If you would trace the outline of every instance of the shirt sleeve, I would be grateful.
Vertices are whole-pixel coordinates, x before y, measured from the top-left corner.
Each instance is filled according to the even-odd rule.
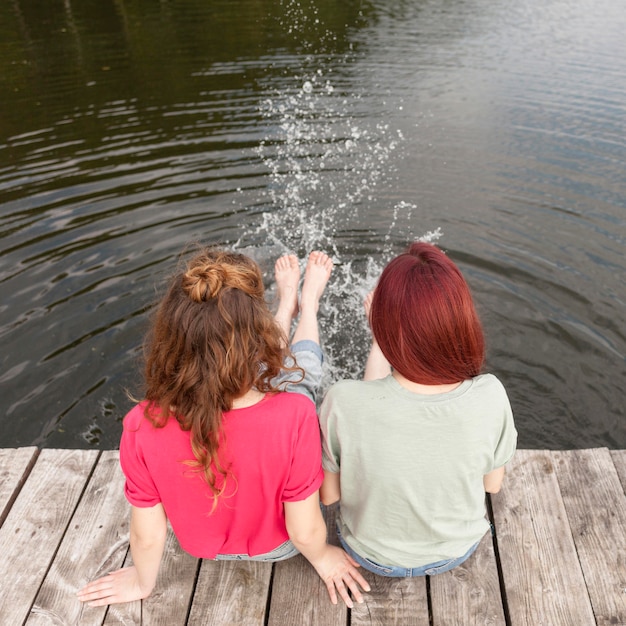
[[[319,418],[322,442],[322,463],[324,470],[334,473],[340,473],[340,454],[341,450],[335,427],[336,417],[334,409],[334,396],[333,387],[331,387],[325,397],[320,410],[320,414]]]
[[[151,507],[161,502],[159,494],[146,463],[141,447],[141,428],[151,427],[143,418],[143,405],[138,405],[124,418],[124,425],[120,445],[120,464],[126,479],[124,490],[126,498],[131,505],[143,508]]]
[[[513,415],[510,403],[504,387],[502,387],[502,418],[503,416],[500,436],[494,454],[493,470],[505,465],[511,460],[515,452],[517,444],[517,432],[514,424]]]
[[[321,446],[318,420],[313,402],[307,402],[307,407],[298,430],[296,443],[293,453],[289,476],[282,495],[282,502],[292,502],[304,500],[320,488],[323,481],[323,472],[321,462]]]

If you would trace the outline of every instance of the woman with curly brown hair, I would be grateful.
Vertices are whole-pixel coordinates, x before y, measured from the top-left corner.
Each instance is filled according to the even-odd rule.
[[[337,590],[350,607],[349,588],[358,602],[363,600],[356,583],[368,588],[352,560],[342,549],[326,544],[326,527],[320,511],[318,490],[322,482],[321,444],[313,396],[321,380],[321,357],[317,321],[318,304],[332,271],[332,260],[322,252],[310,253],[298,307],[299,263],[294,255],[284,255],[274,266],[280,305],[274,319],[266,303],[262,278],[258,264],[242,254],[206,248],[194,256],[183,271],[174,276],[157,310],[146,344],[145,399],[126,415],[120,447],[120,462],[126,478],[125,493],[131,505],[130,545],[134,564],[86,585],[79,593],[79,599],[97,606],[146,598],[154,588],[163,551],[168,519],[183,550],[204,559],[279,561],[302,552],[325,582],[332,602],[337,603]],[[290,350],[287,346],[287,334],[297,310],[301,312]]]

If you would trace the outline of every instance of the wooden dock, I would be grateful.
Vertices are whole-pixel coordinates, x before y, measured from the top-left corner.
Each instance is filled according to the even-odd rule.
[[[507,473],[502,493],[492,496],[487,504],[497,534],[484,538],[477,552],[461,567],[433,578],[390,579],[364,573],[372,587],[365,603],[352,609],[331,605],[324,586],[302,556],[276,564],[202,561],[183,553],[170,533],[156,591],[146,601],[95,609],[78,603],[74,594],[86,581],[122,566],[128,559],[128,507],[123,494],[117,451],[0,449],[0,626],[29,625],[229,625],[288,626],[405,625],[444,626],[472,625],[553,626],[626,625],[626,451],[599,449],[573,451],[518,451]],[[330,521],[336,513],[331,508],[325,512]]]

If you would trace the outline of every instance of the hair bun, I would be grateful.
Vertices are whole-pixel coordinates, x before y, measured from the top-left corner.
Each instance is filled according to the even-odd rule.
[[[213,260],[205,259],[200,263],[191,265],[183,275],[183,288],[186,294],[195,302],[204,302],[216,297],[222,290],[227,288],[240,290],[249,295],[256,298],[263,298],[263,286],[260,274],[246,265],[234,265],[226,259],[220,260]]]
[[[199,266],[189,268],[183,276],[183,288],[186,294],[195,302],[202,302],[207,301],[213,298],[221,291],[228,281],[227,270],[223,265],[216,264]]]

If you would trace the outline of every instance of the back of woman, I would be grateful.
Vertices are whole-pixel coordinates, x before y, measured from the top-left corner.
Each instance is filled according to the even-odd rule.
[[[209,559],[279,561],[302,553],[325,582],[332,602],[337,602],[337,593],[352,607],[348,588],[358,602],[363,600],[357,585],[368,586],[344,551],[326,543],[326,529],[319,505],[318,490],[323,479],[319,426],[312,397],[321,379],[321,353],[317,323],[318,304],[332,270],[332,260],[322,252],[311,252],[298,304],[299,264],[294,254],[281,257],[274,266],[280,305],[274,317],[266,304],[259,265],[244,255],[210,248],[199,252],[174,276],[158,306],[145,345],[145,399],[126,415],[120,447],[120,462],[126,478],[125,495],[131,506],[130,546],[134,564],[89,583],[79,593],[79,598],[95,606],[147,598],[154,588],[165,543],[168,519],[182,548],[194,556]],[[287,350],[287,338],[293,317],[300,313],[291,348]],[[285,385],[300,393],[284,393]]]
[[[279,393],[273,381],[280,373],[287,350],[281,333],[265,302],[262,278],[258,266],[246,256],[222,250],[207,250],[193,257],[184,271],[174,278],[158,307],[146,345],[146,400],[127,415],[120,447],[121,464],[127,479],[125,489],[127,498],[133,506],[148,507],[161,502],[183,549],[198,557],[215,558],[217,554],[258,554],[269,552],[288,539],[282,507],[283,500],[306,498],[320,486],[321,474],[315,438],[316,416],[314,404],[302,395]]]
[[[361,565],[378,574],[394,576],[433,574],[450,569],[467,559],[490,526],[485,517],[485,490],[499,490],[504,466],[515,452],[516,435],[510,406],[503,386],[492,374],[480,374],[485,354],[482,331],[466,282],[452,261],[435,246],[418,242],[388,265],[382,274],[370,304],[369,316],[374,341],[365,377],[373,380],[339,382],[330,389],[320,411],[324,456],[325,479],[321,494],[325,504],[340,499],[339,533],[344,547]]]
[[[220,465],[228,471],[227,478],[217,480],[217,487],[222,491],[216,505],[202,473],[185,462],[194,459],[188,432],[181,429],[176,420],[170,420],[161,428],[154,428],[144,415],[145,403],[138,405],[126,416],[120,451],[120,460],[126,477],[125,494],[130,504],[140,507],[152,506],[161,502],[182,548],[197,557],[214,559],[219,555],[257,555],[270,552],[288,540],[282,502],[305,499],[320,487],[322,476],[317,417],[314,404],[301,394],[283,392],[267,396],[254,406],[224,412],[219,451]]]

